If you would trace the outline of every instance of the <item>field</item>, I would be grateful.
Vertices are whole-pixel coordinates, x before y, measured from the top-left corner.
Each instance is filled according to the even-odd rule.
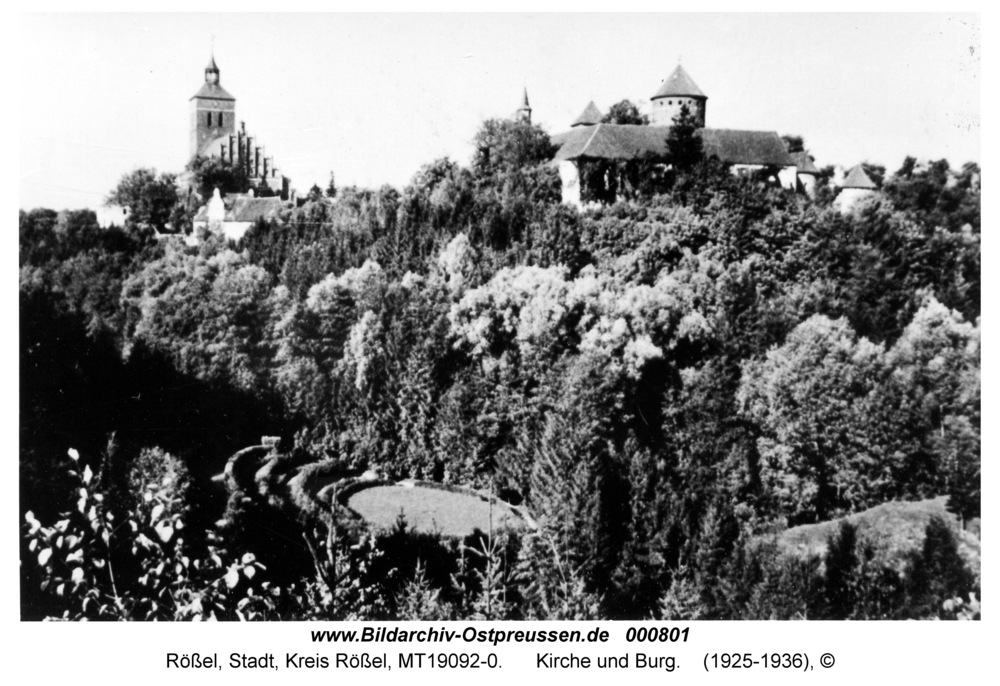
[[[947,511],[945,496],[933,499],[914,502],[893,501],[874,507],[845,519],[858,527],[859,533],[872,538],[893,558],[902,560],[905,555],[920,548],[923,543],[925,527],[932,516],[941,517],[953,525],[960,553],[969,567],[978,577],[980,566],[980,539],[968,531],[961,531],[955,516]],[[789,529],[781,535],[781,542],[787,548],[801,554],[812,553],[824,555],[829,538],[838,530],[842,520],[838,519],[818,524],[804,525]]]
[[[356,492],[349,496],[346,505],[375,527],[391,527],[395,524],[399,515],[403,514],[409,527],[418,531],[430,533],[439,533],[443,536],[465,537],[478,529],[486,534],[490,529],[490,503],[474,494],[414,485],[376,485]],[[525,521],[502,502],[494,500],[492,508],[492,530],[525,528]]]

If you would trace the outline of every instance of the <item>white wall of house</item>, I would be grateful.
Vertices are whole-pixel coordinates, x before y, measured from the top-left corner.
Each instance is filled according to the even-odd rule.
[[[114,206],[105,206],[97,208],[96,212],[96,216],[98,224],[101,228],[108,228],[113,225],[120,227],[124,226],[125,220],[129,213],[128,208],[112,205]]]
[[[868,189],[850,188],[846,188],[841,190],[834,200],[833,204],[840,212],[845,214],[850,212],[858,202],[865,198],[875,195],[877,191]]]
[[[580,184],[579,171],[575,162],[571,161],[560,161],[558,164],[558,169],[562,185],[562,202],[571,205],[578,207],[582,207]]]

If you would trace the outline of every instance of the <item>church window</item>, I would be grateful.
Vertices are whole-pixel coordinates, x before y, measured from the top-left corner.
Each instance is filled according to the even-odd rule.
[[[212,123],[212,113],[208,111],[207,116],[207,126],[211,127]]]

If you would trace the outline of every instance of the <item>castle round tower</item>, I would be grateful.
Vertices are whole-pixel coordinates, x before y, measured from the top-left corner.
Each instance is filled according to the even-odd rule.
[[[236,131],[235,110],[235,98],[222,88],[219,82],[220,71],[215,62],[214,54],[205,70],[205,82],[200,89],[191,99],[190,156],[203,155],[208,156],[221,154],[221,145],[212,144],[227,139]]]
[[[699,127],[704,128],[707,97],[697,86],[681,65],[678,65],[672,74],[665,80],[660,88],[652,98],[651,124],[657,126],[671,126],[674,119],[680,112],[682,106],[686,104],[691,113],[696,117]]]

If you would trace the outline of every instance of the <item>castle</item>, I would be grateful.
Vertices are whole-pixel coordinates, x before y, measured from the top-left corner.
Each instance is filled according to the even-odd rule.
[[[579,163],[590,160],[622,161],[646,158],[665,159],[667,152],[666,142],[670,126],[685,105],[696,120],[706,157],[714,156],[731,167],[735,174],[742,175],[761,170],[772,172],[774,180],[784,188],[812,193],[819,172],[807,152],[789,153],[784,140],[775,132],[706,128],[707,97],[679,64],[650,99],[649,125],[601,123],[602,113],[591,101],[566,132],[553,136],[551,141],[559,147],[555,157],[562,181],[563,202],[581,205]],[[875,186],[859,166],[845,179],[842,189],[849,189],[852,202],[872,192]]]

